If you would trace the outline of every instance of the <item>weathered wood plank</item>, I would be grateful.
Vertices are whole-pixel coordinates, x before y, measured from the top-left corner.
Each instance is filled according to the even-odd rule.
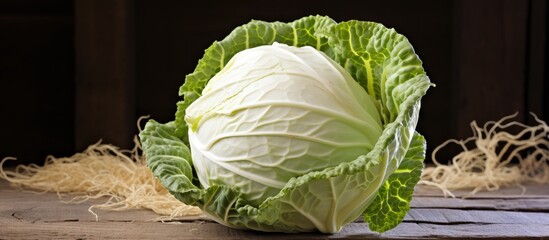
[[[422,232],[429,232],[426,238],[449,239],[465,239],[469,238],[496,239],[525,239],[529,238],[542,239],[549,237],[549,226],[545,225],[531,224],[463,224],[447,225],[427,224],[421,223],[416,225],[419,226],[419,230],[413,231],[414,227],[407,228],[412,233],[402,232],[400,236],[412,238],[420,237]],[[391,233],[384,236],[392,236],[392,231]],[[408,227],[404,222],[402,225]]]
[[[134,44],[134,1],[125,0],[101,1],[82,0],[75,2],[75,60],[76,67],[75,78],[75,107],[74,126],[75,150],[80,151],[101,139],[106,143],[113,144],[124,149],[130,149],[133,145],[131,140],[137,130],[132,123],[136,122],[135,111],[135,70],[134,61],[135,57]]]
[[[472,194],[472,190],[457,190],[451,191],[455,196],[461,198],[473,199],[477,199],[500,198],[510,199],[515,198],[542,198],[549,199],[549,185],[537,184],[530,184],[523,187],[525,188],[517,187],[503,187],[497,191],[482,191]],[[443,197],[444,193],[439,189],[435,187],[427,186],[423,185],[419,185],[415,187],[414,196],[437,197]]]
[[[153,220],[158,216],[147,210],[137,210],[118,212],[95,210],[99,215],[99,221],[95,221],[95,217],[87,211],[90,205],[106,201],[106,199],[99,199],[77,204],[67,204],[60,201],[57,195],[52,193],[40,194],[19,191],[12,188],[4,181],[0,180],[0,232],[0,239],[147,239],[155,238],[202,239],[241,239],[245,238],[262,239],[348,239],[352,238],[369,239],[429,239],[433,238],[444,239],[467,238],[500,239],[520,239],[549,237],[549,212],[534,212],[483,210],[475,209],[480,204],[488,205],[492,201],[498,201],[498,199],[466,199],[438,198],[438,202],[448,202],[438,204],[438,208],[425,208],[420,199],[431,199],[432,203],[436,202],[436,197],[417,197],[409,213],[401,224],[394,229],[381,235],[370,231],[364,222],[355,222],[346,226],[337,234],[306,233],[300,234],[264,233],[231,229],[201,217],[192,217],[164,223]],[[528,205],[530,200],[535,200],[536,204],[541,205],[543,199],[504,199],[506,195],[500,195],[501,205],[506,208],[505,204],[525,200],[521,204]],[[464,209],[444,207],[453,203],[457,200],[462,202],[456,205],[463,205]]]
[[[549,213],[537,212],[502,211],[472,210],[442,209],[411,209],[408,214],[404,219],[404,221],[420,223],[454,224],[459,223],[486,224],[494,223],[501,224],[541,224],[549,226]]]
[[[453,116],[454,126],[457,135],[452,135],[459,139],[463,139],[470,136],[471,132],[469,123],[474,120],[480,123],[496,119],[518,111],[521,115],[517,116],[517,120],[522,122],[529,109],[525,109],[524,101],[526,92],[524,88],[526,64],[524,62],[526,56],[528,16],[528,1],[486,1],[462,0],[453,2],[453,42],[452,63],[454,67],[451,81],[452,93],[448,98],[448,107],[453,110],[448,113]],[[439,79],[443,85],[444,80]]]
[[[549,212],[549,194],[547,198],[513,198],[509,199],[495,198],[481,199],[471,198],[467,199],[457,198],[445,198],[441,201],[441,197],[427,197],[417,196],[413,198],[411,205],[412,208],[434,208],[457,209],[467,209],[500,210],[536,211],[541,212]]]
[[[547,83],[549,79],[549,73],[546,71],[549,64],[549,59],[547,56],[549,44],[546,43],[549,36],[549,30],[547,30],[549,26],[547,19],[549,19],[549,11],[547,5],[547,1],[541,0],[531,0],[529,5],[529,22],[527,58],[526,66],[527,74],[526,90],[528,94],[526,94],[525,109],[531,112],[535,113],[543,119],[547,119],[549,115],[549,105],[547,103],[549,99]],[[535,124],[533,119],[529,117],[528,124]]]
[[[13,222],[6,222],[2,219],[0,224],[7,227],[0,228],[0,239],[125,239],[153,239],[157,238],[168,239],[172,238],[181,239],[286,239],[382,239],[454,239],[458,238],[507,239],[520,239],[549,237],[549,226],[536,224],[487,224],[483,225],[473,224],[442,225],[421,223],[402,223],[394,229],[382,234],[374,233],[368,230],[363,223],[350,223],[337,234],[305,233],[298,234],[266,233],[232,229],[216,223],[208,222],[174,223],[142,222],[122,222],[116,221],[84,222],[72,221],[48,223],[38,222],[33,224]]]
[[[95,199],[91,199],[83,203],[69,203],[72,197],[66,196],[60,199],[57,194],[49,193],[41,194],[27,191],[23,192],[14,189],[8,188],[4,181],[0,179],[0,217],[13,216],[22,222],[33,223],[38,221],[43,222],[76,221],[95,221],[96,219],[92,213],[88,211],[89,207],[94,204],[101,204],[106,202],[108,198]],[[160,215],[148,210],[132,210],[120,212],[97,209],[92,210],[98,215],[98,219],[102,221],[152,221],[158,219]]]

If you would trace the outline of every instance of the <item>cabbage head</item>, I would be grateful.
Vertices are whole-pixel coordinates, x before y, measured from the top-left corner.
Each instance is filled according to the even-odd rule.
[[[179,92],[184,99],[177,104],[176,120],[163,124],[150,119],[140,136],[147,162],[155,177],[178,199],[187,204],[198,206],[212,219],[229,227],[274,232],[299,232],[316,231],[334,233],[362,215],[371,230],[381,232],[391,229],[398,225],[409,210],[413,191],[422,171],[426,145],[424,138],[416,131],[421,99],[431,85],[420,60],[405,37],[379,23],[358,21],[336,22],[326,16],[308,16],[290,23],[254,21],[237,28],[221,41],[216,41],[205,52],[194,72],[188,75]]]

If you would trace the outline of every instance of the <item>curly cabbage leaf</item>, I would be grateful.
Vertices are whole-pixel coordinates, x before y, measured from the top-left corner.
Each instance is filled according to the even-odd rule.
[[[421,99],[431,85],[418,57],[407,39],[393,30],[375,22],[350,21],[338,23],[326,16],[308,16],[290,23],[253,21],[237,28],[222,41],[215,42],[205,52],[194,72],[188,75],[180,89],[183,101],[179,102],[175,120],[165,124],[150,120],[139,135],[150,167],[154,174],[173,195],[183,202],[201,207],[206,214],[218,222],[230,227],[263,231],[297,232],[316,231],[331,233],[337,232],[346,224],[363,215],[371,230],[381,232],[394,228],[400,223],[409,209],[413,190],[421,175],[426,144],[422,136],[415,131],[419,113]],[[185,119],[186,111],[192,103],[201,97],[209,81],[227,65],[232,57],[243,50],[265,45],[271,45],[275,42],[296,47],[309,46],[323,53],[337,63],[355,79],[371,98],[379,115],[382,131],[372,149],[348,161],[340,162],[333,166],[317,169],[289,178],[281,188],[265,199],[259,198],[251,202],[248,195],[234,186],[223,184],[203,184],[198,178],[189,145],[189,130]]]

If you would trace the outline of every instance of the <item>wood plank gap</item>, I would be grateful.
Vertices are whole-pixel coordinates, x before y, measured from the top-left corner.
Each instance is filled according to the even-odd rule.
[[[466,211],[468,210],[475,211],[473,210],[490,211],[499,212],[506,211],[515,212],[544,213],[549,213],[549,210],[543,209],[530,209],[526,208],[522,209],[521,208],[509,209],[501,209],[485,207],[486,208],[480,207],[475,207],[461,208],[455,207],[457,208],[445,207],[416,207],[412,209],[436,209],[441,210],[445,209],[462,210]]]
[[[426,221],[408,220],[404,220],[401,222],[406,223],[413,223],[422,224],[426,223],[432,225],[440,225],[444,226],[455,225],[464,225],[469,224],[482,225],[499,224],[501,223],[482,223],[471,221],[465,221],[445,222],[435,222],[424,220]],[[540,224],[543,225],[548,225],[546,224]]]

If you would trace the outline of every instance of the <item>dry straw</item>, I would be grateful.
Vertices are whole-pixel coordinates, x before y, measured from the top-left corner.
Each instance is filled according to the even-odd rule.
[[[549,126],[535,115],[531,114],[538,124],[530,126],[516,121],[510,121],[518,115],[516,114],[504,117],[498,121],[489,121],[480,128],[474,120],[471,124],[473,136],[464,140],[451,139],[438,146],[432,153],[432,160],[436,166],[424,168],[420,184],[430,185],[438,187],[444,191],[446,195],[454,196],[450,190],[465,189],[472,189],[472,194],[482,190],[494,191],[503,186],[520,186],[524,183],[539,183],[544,184],[549,183]],[[437,153],[453,143],[461,148],[461,152],[454,156],[449,163],[445,164],[437,159]]]
[[[62,196],[69,193],[72,197],[70,202],[82,202],[87,200],[108,197],[107,202],[90,206],[89,211],[97,217],[93,210],[94,208],[111,210],[142,209],[149,209],[168,218],[201,214],[200,208],[186,205],[179,201],[168,192],[152,174],[146,165],[145,157],[140,154],[140,142],[134,137],[135,147],[131,150],[121,150],[113,145],[97,143],[90,146],[84,151],[69,157],[57,158],[49,155],[42,167],[35,164],[26,165],[19,165],[12,171],[4,170],[2,166],[7,161],[15,159],[8,157],[3,159],[0,163],[0,176],[20,188],[37,190],[45,192],[55,192]]]

